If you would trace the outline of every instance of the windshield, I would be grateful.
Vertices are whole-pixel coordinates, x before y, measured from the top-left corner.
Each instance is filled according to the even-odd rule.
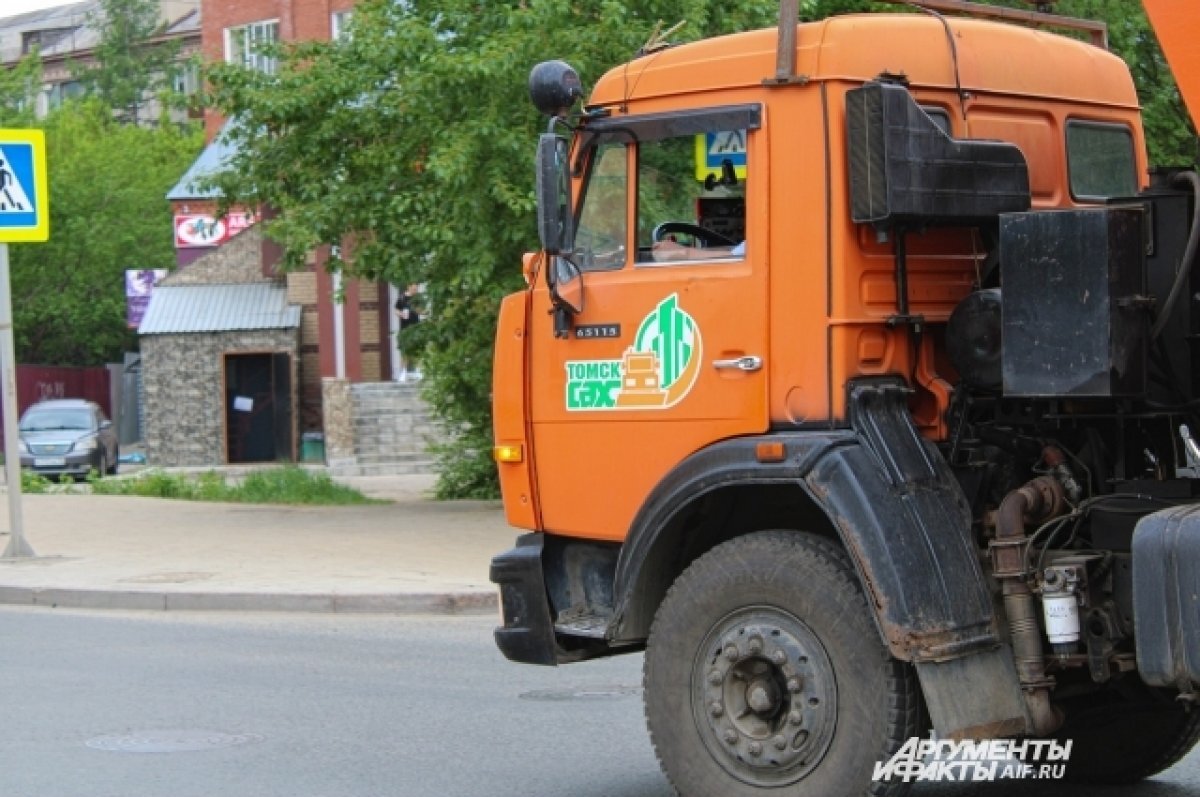
[[[91,414],[88,410],[80,409],[59,409],[55,410],[42,410],[31,412],[21,419],[19,427],[21,432],[30,432],[60,430],[73,430],[88,431],[92,430]]]

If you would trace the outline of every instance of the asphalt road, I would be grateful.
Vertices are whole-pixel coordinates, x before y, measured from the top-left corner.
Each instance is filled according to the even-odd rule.
[[[671,790],[657,768],[642,721],[638,655],[554,669],[507,664],[490,644],[491,617],[425,618],[371,616],[113,613],[0,607],[0,795],[7,797],[341,797],[669,797]],[[1098,790],[1013,782],[990,784],[920,786],[913,797],[1092,797]],[[1109,793],[1129,797],[1171,797],[1200,794],[1199,751],[1156,781]]]

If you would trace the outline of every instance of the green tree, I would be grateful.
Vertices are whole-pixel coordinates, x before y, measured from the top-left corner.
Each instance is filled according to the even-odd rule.
[[[369,0],[357,6],[349,37],[336,43],[310,43],[284,50],[276,77],[221,64],[209,73],[215,105],[237,119],[241,153],[219,182],[229,202],[268,203],[280,211],[269,232],[284,244],[290,265],[299,266],[315,246],[353,240],[349,263],[332,263],[356,275],[401,285],[424,281],[433,313],[403,345],[421,345],[430,401],[450,428],[460,432],[458,443],[444,452],[438,491],[443,495],[489,495],[495,492],[495,467],[491,460],[490,382],[492,341],[499,298],[520,286],[520,254],[536,245],[531,161],[534,141],[546,123],[530,105],[526,90],[529,69],[539,60],[566,56],[588,82],[634,54],[658,22],[688,21],[675,40],[773,24],[779,9],[775,0],[741,3],[688,0],[595,1],[533,0],[480,3],[476,0],[409,1]]]
[[[181,67],[178,62],[180,45],[178,41],[154,41],[155,37],[162,32],[158,0],[100,0],[98,9],[88,17],[89,24],[99,31],[100,39],[94,50],[94,63],[75,66],[75,77],[81,81],[87,94],[98,98],[110,107],[118,118],[127,123],[138,123],[140,109],[149,101],[157,98],[165,104],[173,102],[174,79]]]
[[[36,98],[41,89],[42,79],[41,61],[36,51],[26,55],[10,68],[0,68],[0,127],[12,127],[17,128],[30,126],[35,118]]]
[[[19,362],[60,365],[95,365],[116,360],[136,344],[134,333],[125,326],[124,270],[134,268],[168,268],[174,265],[169,205],[164,196],[200,151],[203,138],[198,130],[181,131],[167,127],[148,129],[118,124],[103,102],[70,102],[44,119],[49,177],[51,238],[48,243],[11,246],[11,275],[17,357]]]
[[[229,203],[268,204],[280,211],[267,231],[284,245],[289,267],[301,267],[314,247],[351,242],[349,262],[331,261],[330,266],[367,279],[428,284],[432,321],[414,328],[404,346],[423,345],[428,397],[448,426],[461,434],[457,445],[444,451],[438,492],[444,495],[486,495],[494,492],[489,399],[495,313],[501,295],[520,287],[520,253],[536,245],[531,161],[535,137],[546,126],[527,101],[526,79],[536,61],[557,57],[569,59],[589,86],[606,70],[630,58],[658,23],[688,22],[672,41],[776,24],[778,0],[734,3],[705,0],[588,0],[508,0],[486,3],[475,0],[365,0],[356,10],[349,37],[335,43],[308,43],[279,49],[280,72],[270,76],[223,64],[209,71],[214,106],[240,122],[233,131],[242,151],[218,183]],[[1109,14],[1120,21],[1112,37],[1147,86],[1147,125],[1156,159],[1170,161],[1189,141],[1148,28],[1116,0],[1065,0],[1061,10]],[[811,19],[845,11],[904,9],[864,0],[803,0],[802,18]]]

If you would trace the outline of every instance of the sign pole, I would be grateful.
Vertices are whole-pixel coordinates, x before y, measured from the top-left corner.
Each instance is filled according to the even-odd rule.
[[[10,540],[0,559],[12,559],[37,556],[24,538],[18,420],[20,409],[18,403],[12,305],[8,248],[8,243],[35,243],[49,240],[49,197],[45,134],[40,130],[0,129],[0,395],[2,399],[5,471],[10,523]]]
[[[0,383],[2,390],[5,471],[10,524],[10,539],[2,558],[11,559],[37,556],[30,545],[24,540],[22,511],[18,419],[19,408],[17,398],[14,339],[8,249],[8,244],[0,242]]]

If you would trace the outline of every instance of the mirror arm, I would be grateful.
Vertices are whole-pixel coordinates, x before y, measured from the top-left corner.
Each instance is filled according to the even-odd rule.
[[[556,133],[556,128],[560,125],[566,129],[568,134],[572,134],[577,130],[577,126],[570,123],[565,117],[557,116],[551,116],[548,120],[547,128],[546,132],[552,134]]]
[[[553,325],[554,337],[557,339],[568,339],[571,327],[571,314],[569,308],[561,304],[556,304],[551,312],[553,316]]]

